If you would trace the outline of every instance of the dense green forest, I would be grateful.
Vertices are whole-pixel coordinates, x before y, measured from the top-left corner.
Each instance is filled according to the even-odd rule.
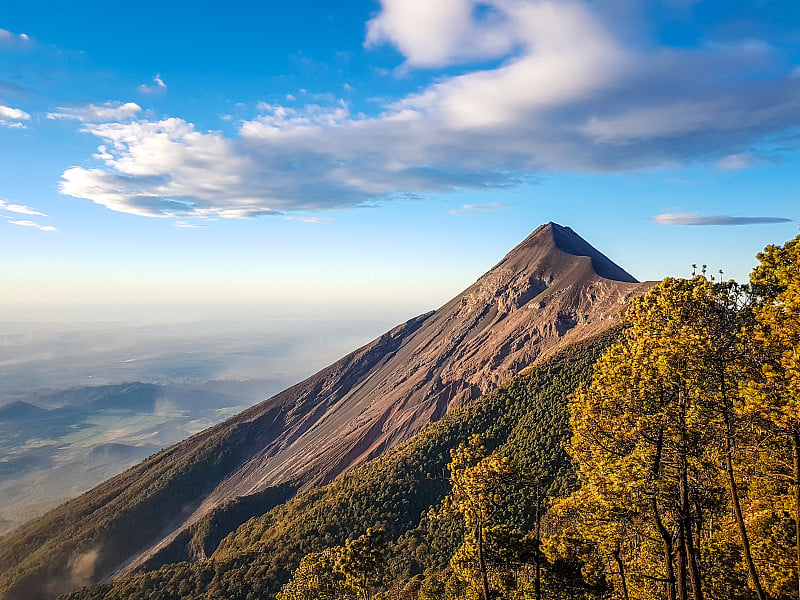
[[[748,286],[715,280],[704,272],[689,279],[667,279],[630,305],[622,330],[568,349],[553,359],[526,369],[508,384],[430,426],[403,445],[319,489],[307,491],[241,524],[218,544],[208,559],[169,565],[113,583],[90,587],[66,596],[71,599],[365,599],[578,599],[780,600],[798,597],[800,552],[800,236],[783,246],[770,246],[761,254]],[[220,535],[210,526],[197,529],[193,543],[209,554]]]

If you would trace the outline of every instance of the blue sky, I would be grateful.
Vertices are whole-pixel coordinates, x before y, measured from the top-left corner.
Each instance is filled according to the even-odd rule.
[[[760,248],[795,237],[800,213],[800,6],[794,1],[674,1],[385,0],[381,2],[140,2],[132,4],[27,1],[7,4],[0,15],[0,229],[2,311],[9,318],[33,307],[51,316],[82,308],[90,315],[181,313],[200,307],[328,310],[337,306],[397,313],[435,308],[470,283],[538,225],[551,220],[569,226],[641,280],[689,274],[695,262],[744,280]]]

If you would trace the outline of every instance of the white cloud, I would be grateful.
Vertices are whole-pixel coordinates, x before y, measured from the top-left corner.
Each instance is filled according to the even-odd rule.
[[[69,168],[63,175],[60,190],[63,194],[89,199],[113,210],[146,216],[207,216],[213,214],[230,218],[243,218],[276,212],[265,204],[262,195],[255,196],[256,189],[243,189],[242,180],[253,166],[248,159],[238,156],[231,142],[218,133],[199,133],[191,124],[179,119],[168,119],[158,122],[109,123],[84,126],[84,130],[106,141],[95,156],[105,164],[106,169]]]
[[[248,217],[363,205],[380,199],[418,193],[513,186],[541,172],[615,172],[701,162],[723,166],[735,156],[758,151],[758,145],[800,127],[800,79],[787,70],[781,48],[750,41],[666,50],[632,42],[624,22],[611,26],[596,2],[531,0],[440,0],[383,0],[381,12],[369,23],[366,44],[392,43],[405,57],[405,68],[446,66],[474,61],[496,61],[453,75],[441,75],[412,95],[382,103],[382,113],[368,117],[351,113],[344,100],[300,90],[296,96],[311,103],[298,107],[260,102],[257,116],[243,122],[236,137],[198,129],[180,118],[87,125],[82,129],[100,139],[95,167],[73,167],[64,172],[60,191],[121,211],[150,216]]]
[[[449,210],[450,214],[456,215],[465,214],[477,214],[496,211],[508,207],[508,205],[497,202],[490,202],[492,203],[480,204],[475,204],[471,205],[467,204],[463,205],[461,209]]]
[[[144,93],[151,93],[158,92],[166,90],[167,86],[166,86],[159,73],[153,78],[153,83],[149,85],[145,84],[139,85],[137,88],[138,91]]]
[[[181,220],[174,223],[175,227],[182,228],[202,228],[205,226],[198,224],[189,222],[187,221]]]
[[[42,231],[56,231],[58,228],[51,226],[43,226],[33,221],[27,220],[13,220],[8,223],[20,226],[36,228]]]
[[[651,221],[663,225],[677,225],[700,226],[719,225],[728,226],[762,224],[770,224],[791,222],[791,219],[782,217],[747,217],[724,215],[716,215],[702,216],[697,213],[666,213],[652,217]]]
[[[0,105],[0,118],[10,119],[15,120],[30,120],[30,114],[20,109],[12,108],[4,105]]]
[[[73,107],[59,107],[58,112],[48,113],[47,116],[50,119],[62,119],[75,120],[83,122],[97,123],[124,120],[135,118],[142,109],[138,104],[131,102],[124,103],[118,102],[107,102],[99,105],[95,104]]]
[[[0,126],[14,129],[21,128],[25,128],[23,121],[27,121],[30,120],[30,114],[20,109],[9,107],[4,105],[0,105]]]
[[[381,0],[381,13],[368,23],[366,46],[372,46],[382,43],[391,43],[405,56],[408,64],[413,66],[434,67],[477,60],[501,57],[510,51],[519,40],[509,9],[513,2],[481,2],[469,0]]]
[[[1,199],[0,200],[0,210],[3,210],[20,214],[34,215],[41,216],[48,216],[32,208],[27,206],[17,204],[9,203]]]

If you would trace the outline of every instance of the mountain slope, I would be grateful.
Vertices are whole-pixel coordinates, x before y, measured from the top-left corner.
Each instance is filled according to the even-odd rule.
[[[313,481],[326,481],[409,437],[427,423],[504,382],[522,368],[555,348],[599,333],[611,326],[623,303],[643,288],[637,281],[570,230],[551,223],[536,230],[472,286],[438,310],[410,321],[315,376],[275,397],[287,411],[283,433],[218,490],[217,499],[251,493],[302,475]]]
[[[498,449],[523,471],[547,473],[547,497],[567,493],[576,482],[563,446],[569,435],[568,395],[581,383],[590,379],[593,364],[617,332],[613,331],[573,346],[515,376],[508,385],[497,389],[425,427],[411,439],[324,486],[300,493],[289,501],[250,519],[225,538],[211,557],[191,564],[174,564],[72,593],[67,600],[145,600],[149,598],[184,598],[188,600],[240,600],[272,598],[304,555],[337,545],[377,524],[385,528],[391,544],[392,577],[402,581],[433,567],[443,568],[463,537],[463,522],[457,519],[440,522],[424,517],[430,508],[436,506],[451,488],[444,476],[451,450],[478,433],[490,449]],[[508,516],[520,527],[530,528],[530,498],[515,498],[516,513]]]
[[[161,555],[192,526],[224,502],[286,484],[308,488],[326,482],[407,439],[429,423],[503,383],[522,368],[564,346],[598,334],[613,325],[626,301],[647,289],[568,228],[551,223],[537,229],[473,285],[439,309],[406,322],[306,380],[222,423],[154,456],[141,464],[1,539],[0,543],[0,594],[7,598],[44,597],[113,575],[120,576],[143,565],[156,566]]]

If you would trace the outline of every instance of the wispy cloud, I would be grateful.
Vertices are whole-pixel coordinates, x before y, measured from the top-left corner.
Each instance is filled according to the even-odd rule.
[[[41,216],[48,216],[43,213],[32,208],[27,206],[12,203],[8,203],[7,201],[0,199],[0,210],[3,210],[20,214],[34,215]]]
[[[471,205],[467,204],[463,205],[461,209],[449,210],[450,214],[456,215],[467,214],[476,214],[492,212],[508,207],[508,205],[497,202],[490,202],[492,203],[480,204],[475,204]]]
[[[770,224],[791,222],[792,219],[781,217],[773,217],[769,216],[761,217],[752,217],[721,215],[716,215],[702,216],[697,213],[668,213],[652,216],[651,221],[663,225],[674,225],[707,226],[714,225],[731,226],[761,224]]]
[[[754,166],[758,161],[754,155],[747,153],[737,153],[725,157],[717,161],[714,165],[718,168],[726,170],[736,170],[745,169]]]
[[[8,222],[15,225],[27,227],[36,228],[43,231],[55,231],[58,229],[53,226],[49,226],[41,225],[36,222],[28,220],[12,220]]]
[[[166,90],[167,86],[162,79],[160,74],[157,74],[153,79],[153,84],[143,84],[138,86],[137,90],[142,93],[151,93],[160,92]]]
[[[18,84],[5,80],[0,80],[0,91],[15,93],[19,93],[26,94],[31,91],[27,88]]]
[[[57,111],[46,114],[48,119],[60,119],[75,120],[83,122],[96,123],[125,120],[134,118],[141,111],[141,107],[137,104],[132,102],[123,103],[119,102],[108,102],[101,104],[89,104],[81,106],[71,107],[59,107]]]
[[[368,25],[366,45],[391,44],[404,55],[406,69],[431,69],[480,62],[483,66],[433,78],[429,85],[404,97],[384,102],[379,115],[352,114],[347,103],[325,94],[296,93],[305,106],[261,103],[256,116],[242,122],[237,136],[201,130],[181,118],[128,122],[70,116],[91,123],[83,128],[102,142],[93,167],[72,167],[63,173],[61,191],[123,212],[151,216],[216,216],[237,218],[360,206],[404,195],[514,186],[541,172],[622,172],[698,163],[742,168],[744,155],[800,126],[800,78],[791,73],[784,48],[753,39],[679,48],[630,44],[633,22],[615,21],[593,1],[487,0],[476,13],[474,0],[439,3],[428,0],[382,0],[380,12]]]
[[[30,114],[20,109],[10,107],[4,105],[0,105],[0,126],[11,128],[24,128],[25,126],[24,121],[30,120]]]
[[[4,29],[0,28],[0,44],[12,44],[27,43],[31,41],[30,36],[24,33],[17,34]]]
[[[16,121],[11,121],[0,119],[0,127],[4,127],[10,129],[24,129],[27,127],[24,123]]]
[[[182,228],[203,228],[203,225],[183,220],[179,220],[174,223],[175,227]]]
[[[308,223],[324,223],[333,222],[336,220],[332,218],[318,217],[304,217],[289,216],[285,217],[287,220],[298,221]]]

